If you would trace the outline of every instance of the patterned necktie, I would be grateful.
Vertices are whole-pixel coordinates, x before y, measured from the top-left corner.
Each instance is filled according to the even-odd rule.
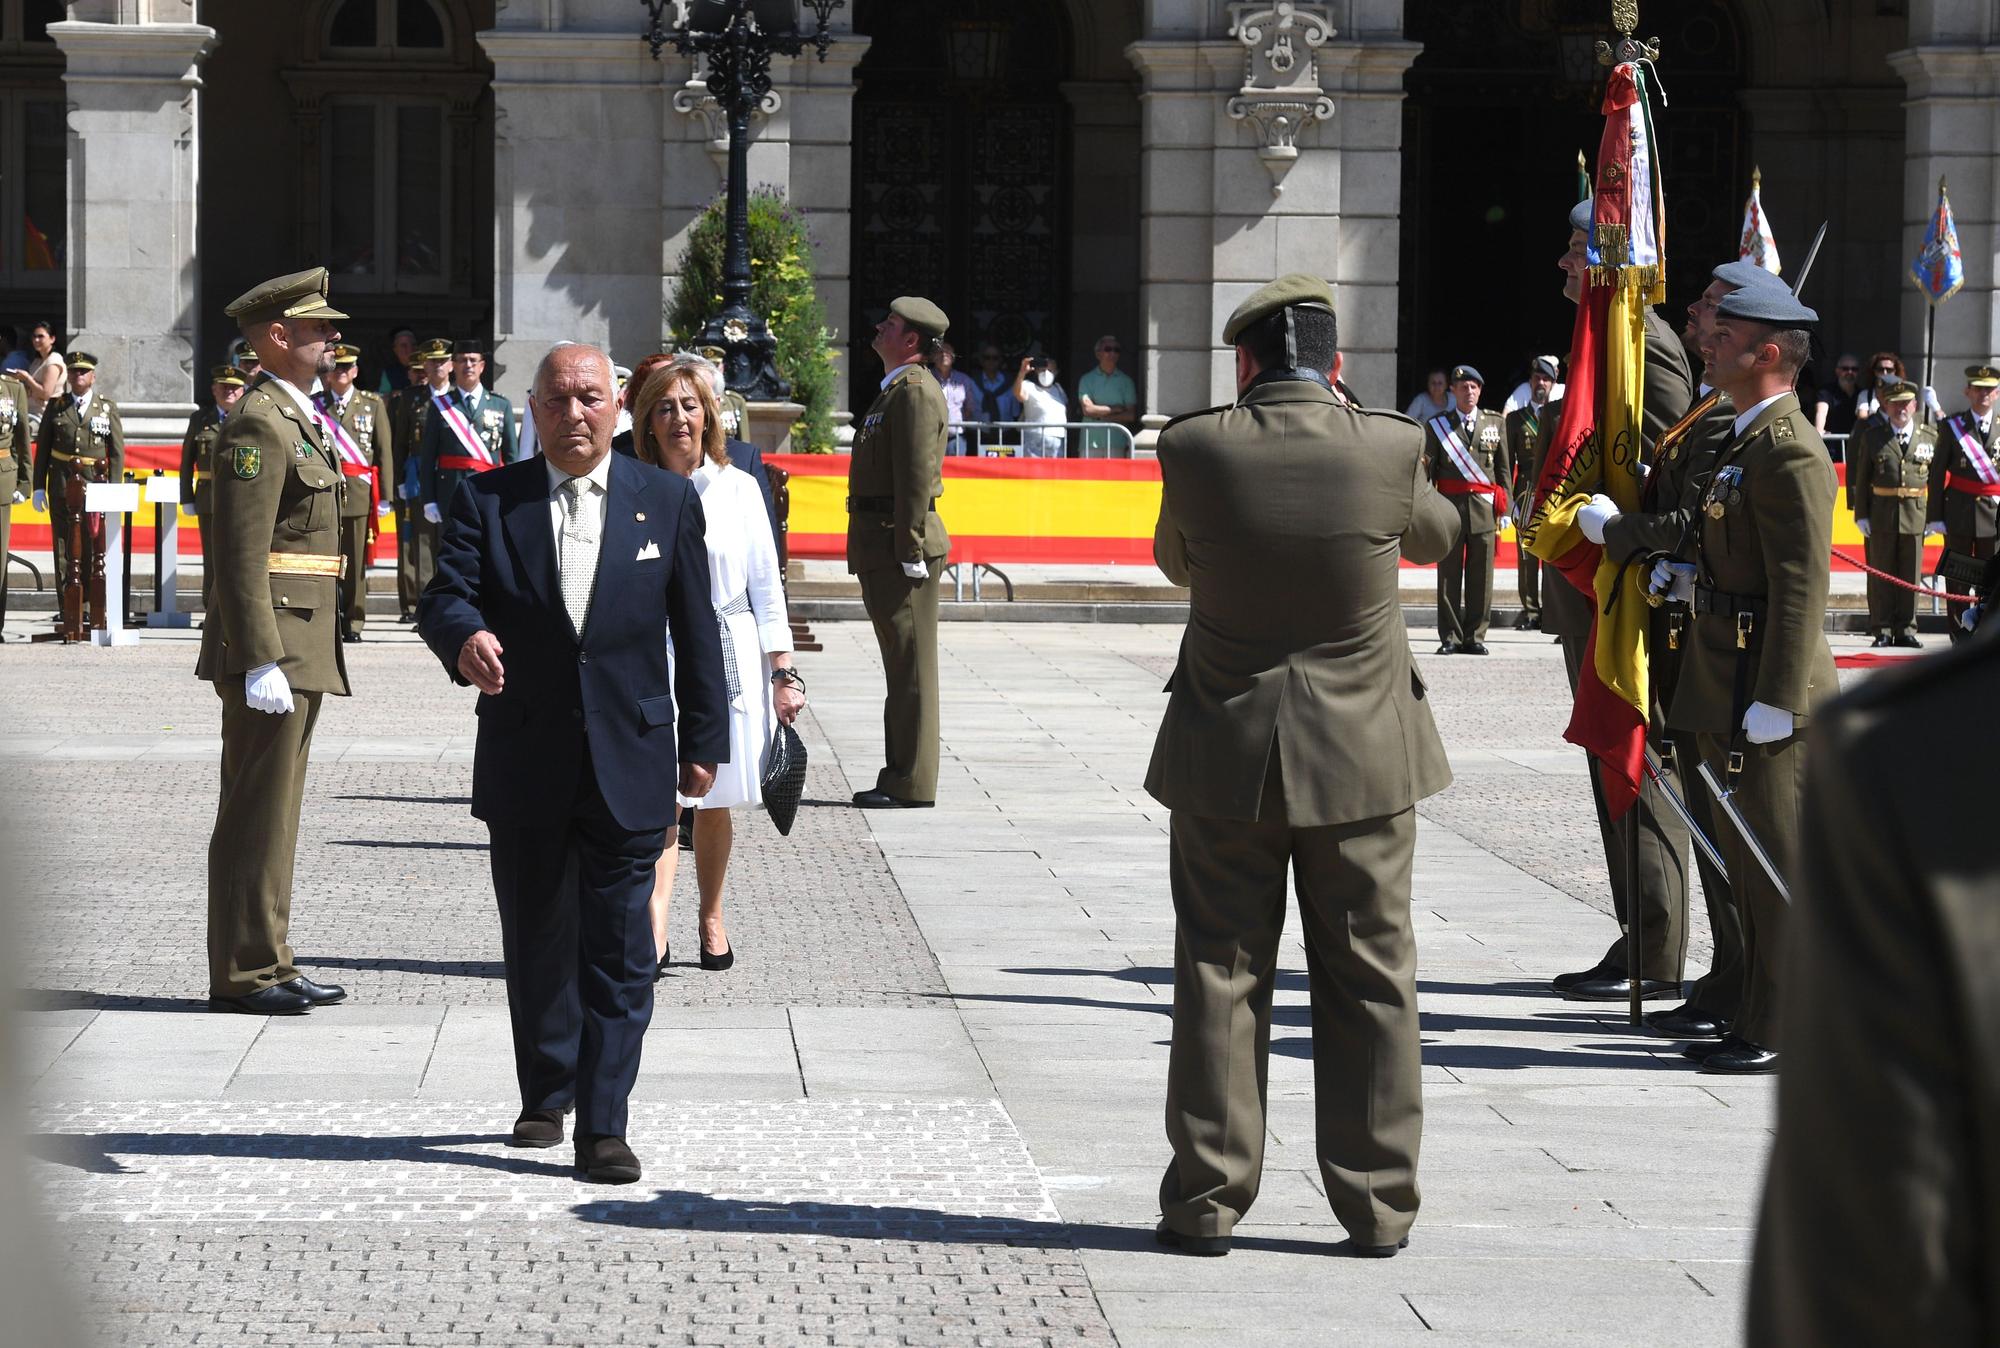
[[[563,483],[565,516],[561,532],[559,559],[560,582],[564,603],[579,638],[584,630],[594,584],[595,562],[598,543],[597,524],[594,513],[584,510],[584,496],[590,485],[586,477],[570,477]]]

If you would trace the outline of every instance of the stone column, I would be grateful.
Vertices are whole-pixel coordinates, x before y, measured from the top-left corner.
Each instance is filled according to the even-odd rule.
[[[196,241],[200,67],[215,38],[214,29],[193,22],[194,0],[82,0],[69,6],[74,18],[48,27],[66,59],[69,143],[67,302],[75,346],[99,356],[105,390],[123,405],[193,405],[198,382],[193,366]]]
[[[1155,419],[1235,398],[1233,357],[1220,343],[1221,323],[1252,290],[1285,271],[1312,272],[1333,282],[1349,381],[1381,403],[1393,386],[1396,348],[1402,79],[1419,47],[1400,38],[1400,5],[1342,6],[1366,28],[1353,36],[1338,31],[1330,4],[1229,3],[1213,23],[1180,23],[1167,37],[1136,42],[1127,51],[1142,77],[1141,301],[1144,325],[1146,411]]]
[[[1946,177],[1965,268],[1965,286],[1938,309],[1934,350],[1934,381],[1948,412],[1962,405],[1962,367],[2000,358],[2000,300],[1993,260],[2000,243],[2000,129],[2000,48],[1991,6],[1966,0],[1921,0],[1911,8],[1909,48],[1891,55],[1891,65],[1907,84],[1901,267],[1919,252],[1941,177]],[[1905,282],[1900,309],[1902,350],[1908,363],[1922,348],[1928,306],[1923,294]]]

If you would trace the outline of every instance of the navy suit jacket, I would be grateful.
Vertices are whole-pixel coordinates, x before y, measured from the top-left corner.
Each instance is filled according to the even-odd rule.
[[[454,494],[439,538],[435,573],[418,604],[418,630],[455,681],[461,647],[476,631],[489,630],[503,647],[504,690],[478,699],[472,814],[491,823],[532,823],[549,819],[549,805],[574,799],[586,746],[599,789],[620,827],[636,832],[664,829],[678,814],[675,793],[679,761],[720,762],[729,758],[726,694],[699,496],[688,480],[628,457],[612,455],[597,576],[584,632],[576,635],[561,596],[546,461],[542,455],[468,478]],[[665,639],[670,629],[679,659],[671,686]]]

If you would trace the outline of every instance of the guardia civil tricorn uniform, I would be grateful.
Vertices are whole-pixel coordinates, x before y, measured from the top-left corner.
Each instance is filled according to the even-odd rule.
[[[209,855],[208,935],[211,999],[222,1007],[259,1013],[290,1012],[344,995],[301,977],[287,940],[295,848],[311,739],[323,695],[349,693],[338,632],[340,467],[317,416],[300,389],[266,370],[254,379],[226,421],[219,442],[206,549],[215,574],[212,609],[204,624],[197,676],[213,682],[222,703],[221,791]],[[346,317],[327,303],[324,267],[264,282],[231,304],[226,312],[254,333],[280,318],[330,320]],[[252,680],[263,691],[273,670],[289,689],[291,711],[262,711],[249,700]]]
[[[921,360],[891,370],[856,430],[850,462],[847,569],[857,576],[882,656],[887,687],[884,705],[885,762],[873,789],[856,792],[855,802],[866,808],[932,805],[936,798],[939,752],[939,686],[936,635],[940,577],[950,542],[935,506],[941,494],[948,413],[942,390]],[[891,313],[932,342],[944,336],[949,320],[930,300],[901,296],[890,305]]]

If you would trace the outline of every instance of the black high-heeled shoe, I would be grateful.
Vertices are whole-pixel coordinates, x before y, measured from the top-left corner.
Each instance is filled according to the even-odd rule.
[[[663,944],[663,949],[657,964],[655,978],[656,983],[666,976],[671,959],[671,951],[670,944]]]
[[[724,971],[730,969],[734,962],[733,942],[731,947],[718,954],[711,953],[703,943],[700,949],[700,967],[706,971]]]

